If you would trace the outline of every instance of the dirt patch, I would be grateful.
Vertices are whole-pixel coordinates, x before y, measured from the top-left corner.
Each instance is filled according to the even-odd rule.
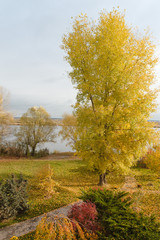
[[[38,159],[41,160],[53,160],[51,159],[55,160],[57,159],[58,160],[80,160],[80,158],[73,153],[71,152],[67,153],[69,152],[61,152],[63,153],[59,153],[51,154],[47,156],[40,158]]]
[[[125,176],[125,182],[123,186],[121,188],[122,191],[126,191],[135,190],[137,189],[137,184],[136,180],[134,176]]]

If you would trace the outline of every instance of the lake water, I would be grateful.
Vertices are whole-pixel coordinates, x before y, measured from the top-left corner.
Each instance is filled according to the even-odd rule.
[[[48,148],[50,153],[53,153],[54,151],[63,152],[71,152],[73,151],[71,147],[69,146],[67,146],[67,141],[62,141],[60,136],[58,136],[55,138],[55,143],[49,142],[45,142],[47,143],[37,145],[36,151],[37,150],[45,148]],[[11,135],[7,137],[8,142],[9,141],[11,141],[15,139],[13,135],[14,134],[9,134]],[[61,129],[61,126],[57,126],[56,130],[55,131],[56,134],[58,135],[58,133]],[[14,131],[14,129],[19,128],[19,126],[11,126],[11,130]]]
[[[69,146],[67,146],[67,141],[62,141],[60,136],[58,136],[55,139],[55,143],[49,142],[45,142],[47,143],[37,145],[36,151],[37,150],[45,148],[48,148],[49,152],[52,153],[55,151],[62,152],[73,152],[72,148]],[[14,137],[12,133],[6,140],[11,141],[15,138]],[[57,127],[55,131],[56,134],[58,135],[59,131],[61,130],[61,126],[57,126]],[[19,126],[14,126],[16,125],[12,126],[11,127],[12,131],[13,130],[17,128],[19,128]],[[160,130],[159,128],[158,130]]]

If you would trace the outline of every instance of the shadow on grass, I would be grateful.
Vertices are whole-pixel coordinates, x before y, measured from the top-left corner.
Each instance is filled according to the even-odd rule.
[[[96,182],[97,184],[98,182],[98,174],[89,170],[84,166],[78,166],[80,167],[73,168],[69,170],[69,174],[63,178],[63,181],[61,178],[61,184],[62,182],[63,186],[80,187],[85,186],[94,186]]]
[[[71,175],[76,175],[80,177],[87,178],[93,178],[98,177],[98,173],[97,173],[94,171],[92,171],[88,169],[84,166],[79,166],[78,168],[70,169],[69,172],[73,174]]]
[[[17,178],[21,175],[22,175],[24,179],[28,180],[32,178],[31,176],[27,174],[21,173],[10,172],[9,174],[7,173],[2,173],[0,176],[0,180],[4,180],[10,178],[13,173]]]
[[[99,180],[99,174],[97,172],[93,171],[92,171],[88,169],[84,166],[81,166],[75,169],[71,169],[70,171],[72,178],[72,180],[75,180],[75,183],[78,182],[77,185],[77,186],[95,186],[98,184]],[[125,176],[123,175],[118,174],[114,173],[109,173],[111,174],[106,175],[106,180],[108,184],[121,184],[125,182]],[[69,186],[76,186],[75,184],[73,184]]]
[[[98,186],[98,181],[96,185],[96,183],[94,184],[90,183],[76,184],[71,184],[67,185],[69,184],[65,184],[62,186],[67,187],[91,187]]]

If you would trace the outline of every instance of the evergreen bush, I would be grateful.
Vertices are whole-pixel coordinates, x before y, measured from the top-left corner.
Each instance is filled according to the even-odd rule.
[[[42,148],[44,149],[40,149],[39,151],[36,151],[34,157],[35,157],[39,158],[44,157],[49,155],[49,150],[46,148]]]
[[[133,211],[130,207],[132,203],[131,199],[128,197],[128,193],[124,192],[115,192],[104,189],[100,189],[96,190],[94,189],[90,189],[87,191],[83,191],[81,198],[85,201],[90,201],[93,203],[95,203],[98,214],[98,219],[101,225],[102,229],[101,233],[99,233],[99,239],[104,240],[102,239],[131,240],[141,240],[139,239],[148,240],[152,240],[150,239],[159,240],[160,238],[160,224],[155,221],[154,217],[149,217],[142,215],[144,214],[139,214]]]
[[[0,220],[7,219],[11,217],[17,216],[18,214],[22,213],[28,209],[29,207],[27,201],[27,195],[26,190],[27,182],[23,177],[21,174],[19,177],[16,177],[13,173],[8,179],[0,181]]]

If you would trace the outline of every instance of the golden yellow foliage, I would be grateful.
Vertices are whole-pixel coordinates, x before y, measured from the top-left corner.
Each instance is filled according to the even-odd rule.
[[[50,198],[55,192],[55,187],[57,184],[53,179],[53,170],[50,165],[44,165],[35,175],[35,176],[31,182],[31,185],[34,185],[36,191],[37,191],[43,196],[47,198]]]
[[[77,125],[76,121],[76,117],[73,115],[68,114],[64,114],[63,116],[62,123],[62,127],[60,133],[59,131],[59,135],[61,135],[63,140],[67,140],[69,146],[70,145],[73,150],[76,142],[76,125]]]
[[[148,152],[146,155],[143,159],[143,161],[149,169],[151,169],[157,172],[160,172],[160,147],[159,145],[157,146]]]
[[[8,133],[8,126],[14,122],[12,114],[6,111],[6,107],[8,99],[8,94],[6,90],[0,86],[0,142],[1,142],[4,135],[5,137]]]
[[[74,221],[75,227],[77,228],[73,227],[72,221],[68,218],[61,216],[60,217],[56,216],[55,216],[53,221],[51,222],[47,222],[46,218],[43,218],[37,227],[35,235],[34,240],[47,240],[52,239],[56,240],[60,239],[73,240],[79,239],[80,240],[94,240],[98,239],[97,235],[95,233],[89,232],[86,230],[82,229],[78,223]]]
[[[20,119],[21,124],[19,130],[16,135],[17,137],[17,141],[18,141],[25,146],[26,146],[26,156],[29,152],[29,149],[31,149],[31,154],[34,155],[36,150],[37,144],[47,142],[54,142],[55,140],[55,132],[54,134],[55,125],[47,111],[42,107],[38,107],[32,107],[28,109],[26,113],[24,113]]]
[[[114,9],[110,12],[102,11],[97,23],[90,21],[86,15],[80,15],[74,19],[72,31],[63,37],[63,48],[66,53],[66,59],[72,67],[70,74],[72,82],[78,91],[77,96],[77,102],[74,107],[74,113],[77,120],[77,125],[76,132],[77,136],[76,147],[78,154],[87,161],[90,168],[95,169],[101,174],[114,171],[126,172],[133,162],[144,154],[147,150],[147,146],[158,139],[158,135],[152,127],[152,124],[148,122],[150,115],[156,108],[155,100],[157,95],[156,90],[151,90],[151,86],[155,81],[155,76],[154,67],[158,59],[154,56],[155,46],[152,42],[148,33],[143,36],[127,25],[125,19],[125,15],[118,10]]]

